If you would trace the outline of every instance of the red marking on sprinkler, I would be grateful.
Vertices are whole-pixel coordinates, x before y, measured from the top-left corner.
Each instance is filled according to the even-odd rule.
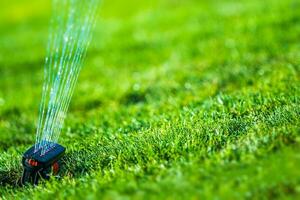
[[[29,159],[28,161],[29,165],[34,166],[38,166],[38,162],[32,159]]]
[[[53,172],[54,174],[58,174],[59,170],[59,166],[58,162],[55,162],[52,166]]]

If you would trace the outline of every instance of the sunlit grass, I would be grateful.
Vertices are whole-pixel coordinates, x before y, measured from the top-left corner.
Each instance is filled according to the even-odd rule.
[[[49,14],[40,13],[36,7],[31,9],[37,11],[12,23],[1,17],[6,22],[0,29],[0,194],[7,198],[26,198],[42,199],[64,198],[77,199],[102,197],[108,199],[123,198],[210,198],[218,196],[224,199],[247,198],[251,199],[298,198],[300,191],[299,157],[300,143],[299,71],[300,55],[299,37],[300,29],[300,7],[298,1],[211,1],[206,3],[199,1],[134,1],[127,3],[115,0],[103,2],[94,38],[72,102],[71,107],[60,141],[67,149],[64,172],[62,180],[53,180],[36,188],[30,187],[20,188],[13,185],[21,173],[20,159],[23,152],[35,142],[35,126],[43,79],[43,64],[47,39]],[[22,6],[16,1],[11,1],[7,7]]]

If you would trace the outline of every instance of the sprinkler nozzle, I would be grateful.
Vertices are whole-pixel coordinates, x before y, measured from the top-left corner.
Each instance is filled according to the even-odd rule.
[[[51,173],[55,175],[58,174],[60,167],[61,162],[60,161],[65,152],[65,148],[62,146],[56,143],[52,143],[50,148],[44,153],[43,154],[41,149],[40,149],[36,151],[35,149],[35,145],[33,146],[24,153],[22,160],[22,162],[24,169],[21,181],[21,184],[24,185],[28,183],[32,184],[37,185],[39,181],[41,178],[47,180],[50,178]]]

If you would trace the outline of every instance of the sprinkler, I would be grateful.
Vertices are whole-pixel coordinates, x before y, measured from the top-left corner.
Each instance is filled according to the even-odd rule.
[[[37,185],[41,179],[48,180],[51,175],[57,175],[60,167],[60,160],[66,149],[57,143],[59,138],[75,87],[80,72],[83,64],[92,35],[92,29],[94,27],[99,0],[91,0],[87,1],[75,0],[67,0],[63,1],[55,0],[52,5],[55,12],[52,18],[47,51],[44,68],[44,81],[42,89],[42,95],[37,123],[36,140],[35,144],[23,154],[22,162],[24,169],[21,184],[32,184]]]
[[[33,146],[25,152],[22,159],[22,163],[24,168],[23,175],[21,180],[21,184],[24,185],[28,183],[35,185],[37,185],[40,179],[49,180],[51,174],[56,175],[57,175],[60,169],[61,162],[60,161],[65,152],[65,148],[62,146],[56,143],[52,143],[50,148],[44,153],[42,155],[42,149],[35,151],[35,145]]]

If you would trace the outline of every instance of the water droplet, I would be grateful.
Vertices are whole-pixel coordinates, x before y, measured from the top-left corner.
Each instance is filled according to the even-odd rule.
[[[136,83],[135,85],[134,83],[133,90],[137,91],[140,90],[141,86],[140,88],[140,84]]]
[[[68,36],[65,36],[64,39],[65,42],[68,42],[69,39]]]
[[[5,104],[5,100],[2,98],[0,98],[0,106],[3,106]]]

